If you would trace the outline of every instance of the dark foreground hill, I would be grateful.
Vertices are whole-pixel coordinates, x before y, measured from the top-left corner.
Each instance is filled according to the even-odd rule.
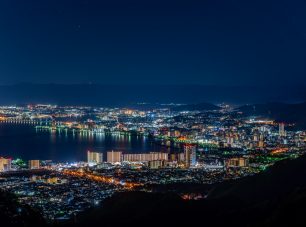
[[[94,209],[79,215],[75,219],[69,223],[54,224],[53,226],[75,227],[84,226],[182,226],[249,226],[253,227],[270,226],[306,226],[306,155],[300,158],[293,160],[285,160],[276,164],[265,172],[254,176],[244,178],[234,181],[224,182],[213,187],[207,199],[196,201],[187,201],[172,193],[159,193],[131,192],[119,193],[105,201],[102,207]],[[27,207],[20,206],[12,196],[6,193],[0,192],[0,210],[1,226],[14,226],[42,227],[47,226],[42,219],[40,215]]]
[[[198,201],[186,201],[173,194],[156,194],[141,192],[120,193],[106,201],[102,208],[93,210],[77,217],[77,224],[72,224],[67,226],[170,226],[181,225],[191,226],[195,225],[200,226],[296,226],[306,226],[306,156],[293,160],[288,160],[278,163],[269,170],[258,175],[234,181],[225,182],[216,186],[207,199]]]
[[[246,105],[239,108],[239,110],[245,114],[247,116],[251,116],[253,115],[267,117],[274,119],[279,122],[293,123],[296,124],[296,128],[301,129],[306,129],[306,102],[301,103],[297,104],[275,103],[260,104],[250,105]]]
[[[46,226],[46,224],[41,215],[37,212],[30,208],[25,206],[21,206],[16,200],[16,198],[12,195],[11,194],[0,191],[0,226],[15,227],[20,227],[18,226],[27,227],[41,227]]]

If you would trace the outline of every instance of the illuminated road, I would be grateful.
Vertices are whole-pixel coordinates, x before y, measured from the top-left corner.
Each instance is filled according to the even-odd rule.
[[[142,186],[144,184],[129,182],[124,182],[119,180],[112,177],[109,177],[87,173],[76,171],[68,170],[64,170],[62,173],[66,175],[83,178],[85,178],[93,181],[100,182],[108,184],[120,185],[127,189],[132,189],[136,187]]]
[[[278,154],[286,152],[290,149],[286,148],[279,148],[277,149],[272,151],[271,154]]]

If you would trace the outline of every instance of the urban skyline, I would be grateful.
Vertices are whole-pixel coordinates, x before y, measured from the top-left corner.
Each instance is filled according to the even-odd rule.
[[[47,104],[30,104],[26,106],[0,106],[0,129],[3,131],[12,130],[13,141],[19,140],[21,152],[20,156],[0,149],[0,174],[3,178],[0,182],[1,189],[17,196],[21,205],[27,205],[38,210],[47,223],[52,224],[64,220],[68,221],[92,208],[96,207],[118,193],[143,191],[149,193],[156,190],[163,184],[167,187],[161,191],[164,193],[170,190],[184,200],[202,200],[209,196],[209,192],[205,190],[199,192],[195,188],[179,189],[185,185],[201,185],[212,189],[217,185],[228,181],[242,179],[264,173],[281,161],[298,159],[304,156],[306,143],[306,127],[285,119],[276,120],[267,116],[256,116],[243,110],[246,106],[238,107],[222,104],[218,106],[208,106],[209,110],[186,109],[180,104],[173,104],[147,110],[126,108],[100,108],[84,106],[59,106]],[[81,151],[81,159],[73,160],[59,158],[67,147],[60,148],[61,142],[71,147],[75,142],[79,144],[88,141]],[[50,142],[47,146],[55,147],[45,159],[38,159],[41,155],[41,146],[36,139],[27,145],[20,135],[31,135],[35,138],[47,138]],[[0,137],[0,147],[7,142]],[[110,148],[104,146],[115,138]],[[70,157],[74,158],[78,154],[72,150]],[[36,145],[40,149],[28,154]],[[141,142],[139,147],[134,145],[139,138]],[[178,185],[177,189],[170,189],[171,185]],[[24,134],[20,134],[20,130],[26,130]],[[32,136],[26,136],[31,142]],[[151,149],[157,146],[157,152]],[[121,149],[116,146],[121,143]]]

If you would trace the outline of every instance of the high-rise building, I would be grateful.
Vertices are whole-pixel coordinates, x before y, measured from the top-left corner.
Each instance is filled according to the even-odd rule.
[[[179,155],[175,154],[170,154],[169,157],[169,161],[173,162],[174,161],[178,161],[178,157],[177,156]]]
[[[183,153],[179,153],[178,156],[178,162],[183,163],[185,162],[185,154]]]
[[[184,148],[185,164],[186,168],[188,168],[192,166],[195,166],[196,164],[196,147],[194,146],[185,145]]]
[[[87,160],[88,164],[99,164],[103,162],[103,154],[98,152],[94,152],[88,151],[87,154]]]
[[[112,163],[120,163],[122,160],[122,152],[118,151],[109,151],[111,152],[107,152],[107,162]]]
[[[261,139],[258,143],[258,147],[261,148],[265,147],[264,146],[264,141],[262,140]]]
[[[29,160],[29,169],[39,169],[40,167],[40,161],[38,160]]]
[[[279,136],[283,137],[286,136],[285,125],[284,123],[280,123],[279,126]]]
[[[0,172],[7,171],[11,170],[11,159],[2,158],[1,156],[0,161]]]
[[[232,147],[234,142],[234,137],[232,136],[228,136],[226,137],[227,141],[227,145],[228,147]]]

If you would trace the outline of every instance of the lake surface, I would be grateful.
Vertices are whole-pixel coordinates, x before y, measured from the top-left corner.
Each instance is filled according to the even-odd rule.
[[[169,151],[167,148],[159,146],[153,143],[146,137],[133,135],[105,134],[84,134],[77,132],[75,133],[62,131],[36,130],[34,125],[20,124],[8,124],[0,123],[0,156],[6,157],[19,158],[27,160],[31,159],[50,160],[61,162],[80,161],[86,161],[86,154],[87,150],[95,151],[104,153],[104,160],[106,160],[106,152],[111,150],[122,151],[128,153],[165,152]]]

